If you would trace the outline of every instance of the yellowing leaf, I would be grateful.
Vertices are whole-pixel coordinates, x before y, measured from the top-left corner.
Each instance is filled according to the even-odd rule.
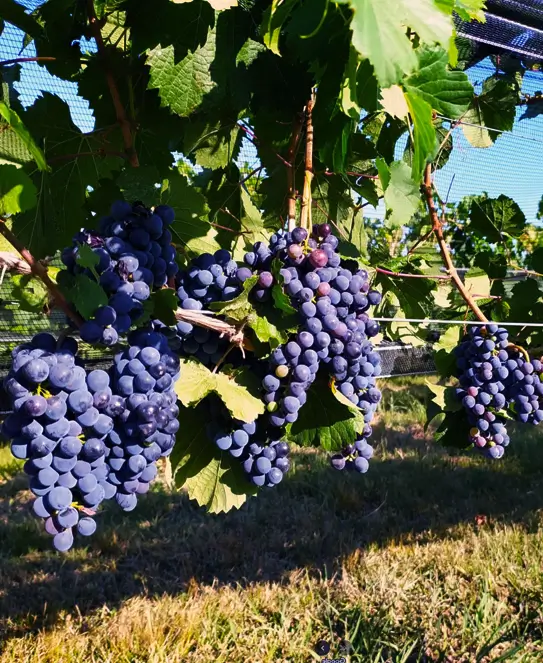
[[[380,102],[386,112],[393,117],[396,117],[402,121],[409,113],[409,109],[402,88],[398,85],[394,85],[381,91],[381,97]]]

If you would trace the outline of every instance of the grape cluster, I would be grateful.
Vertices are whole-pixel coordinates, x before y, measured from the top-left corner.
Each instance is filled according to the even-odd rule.
[[[176,278],[177,294],[181,308],[188,311],[199,311],[208,307],[212,302],[228,301],[238,296],[242,288],[243,270],[239,279],[237,274],[240,270],[228,251],[220,249],[214,254],[205,253],[192,260],[188,268],[179,272]],[[180,320],[175,327],[179,341],[177,347],[179,354],[186,356],[195,356],[203,365],[215,364],[220,360],[228,346],[228,339],[220,336],[218,332]]]
[[[375,351],[369,339],[379,334],[379,324],[369,318],[368,309],[381,303],[381,293],[371,289],[367,272],[343,261],[337,251],[338,241],[327,224],[314,227],[310,236],[304,228],[296,228],[289,232],[279,232],[273,235],[268,246],[258,241],[244,258],[247,269],[255,270],[260,277],[251,294],[255,302],[264,302],[270,299],[273,287],[281,286],[302,319],[297,335],[271,353],[267,372],[262,381],[269,425],[279,429],[297,420],[299,411],[306,402],[308,389],[316,378],[321,365],[326,366],[335,388],[361,410],[369,427],[381,395],[374,379],[381,374],[380,357]],[[244,272],[240,281],[250,276]],[[366,459],[358,463],[364,466]]]
[[[260,487],[265,486],[272,487],[280,483],[290,467],[289,454],[289,446],[285,441],[275,440],[268,445],[262,445],[255,442],[250,444],[246,447],[242,458],[243,462],[243,468],[249,479],[255,486]]]
[[[158,331],[143,329],[131,333],[128,339],[129,347],[115,356],[112,372],[112,384],[115,392],[114,403],[115,428],[109,434],[107,440],[110,452],[107,462],[110,470],[109,479],[118,489],[115,498],[122,510],[129,511],[136,507],[137,494],[145,494],[157,473],[156,460],[170,454],[175,442],[175,435],[179,427],[178,417],[179,413],[174,390],[175,383],[179,376],[179,358],[169,350],[167,338]]]
[[[53,546],[60,551],[68,550],[73,545],[74,531],[87,536],[95,531],[94,511],[104,499],[112,497],[117,489],[109,482],[106,461],[107,449],[104,440],[114,425],[108,409],[112,393],[107,372],[99,370],[86,372],[77,356],[78,346],[74,339],[68,338],[58,343],[50,334],[40,333],[30,343],[17,347],[13,352],[12,368],[5,381],[4,386],[12,401],[13,411],[4,421],[3,434],[11,440],[11,449],[14,457],[27,460],[23,468],[30,478],[30,489],[36,497],[33,506],[34,513],[44,519],[46,531],[53,535]]]
[[[543,393],[543,385],[540,379],[541,364],[539,360],[528,361],[509,341],[507,330],[489,322],[485,325],[471,327],[465,340],[455,349],[459,383],[456,393],[466,412],[471,428],[469,433],[471,442],[487,457],[497,459],[502,457],[510,439],[507,429],[507,418],[515,417],[519,422],[538,424],[543,420],[543,408],[540,400]]]
[[[81,339],[91,344],[100,343],[107,346],[114,345],[144,313],[143,302],[149,298],[152,289],[164,286],[178,271],[175,249],[171,245],[172,236],[167,227],[175,220],[172,207],[161,205],[152,211],[138,203],[132,204],[117,200],[111,207],[110,216],[101,219],[99,231],[82,231],[75,235],[73,246],[62,251],[62,260],[71,274],[83,273],[92,278],[98,277],[100,284],[108,296],[108,304],[95,310],[93,319],[85,321],[80,330]],[[99,261],[94,267],[82,267],[81,245],[89,246]]]
[[[372,435],[372,429],[367,423],[363,432],[363,436],[353,444],[347,445],[340,453],[334,454],[331,458],[331,464],[333,468],[341,471],[345,469],[350,470],[354,470],[360,473],[366,473],[369,468],[369,461],[373,456],[374,451],[372,446],[366,441]]]

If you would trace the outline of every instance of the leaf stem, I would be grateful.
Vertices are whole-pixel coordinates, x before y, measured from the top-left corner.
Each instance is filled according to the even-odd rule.
[[[78,328],[82,325],[84,321],[82,317],[70,307],[64,296],[58,287],[51,279],[48,274],[47,268],[39,261],[34,258],[30,252],[17,238],[7,226],[5,219],[0,218],[0,232],[5,238],[20,254],[26,263],[28,264],[33,275],[40,278],[51,294],[55,305],[62,309],[67,316],[71,319]]]
[[[315,95],[314,91],[305,109],[306,129],[305,168],[303,192],[301,206],[301,213],[300,226],[311,233],[312,217],[311,193],[312,181],[314,176],[313,163],[313,155],[314,133],[312,118],[312,114],[315,102]]]
[[[431,164],[428,164],[425,169],[423,189],[433,231],[437,240],[443,261],[453,283],[468,306],[480,321],[484,322],[488,322],[488,320],[471,295],[467,290],[458,273],[453,263],[450,252],[445,240],[441,222],[439,218],[433,195],[432,170]]]
[[[98,50],[98,54],[102,60],[107,83],[113,103],[118,123],[121,129],[125,150],[130,163],[132,167],[139,167],[139,162],[138,157],[134,147],[134,133],[123,106],[117,85],[113,75],[107,65],[107,49],[104,43],[101,31],[101,25],[97,18],[94,6],[94,0],[87,0],[87,9],[91,31],[96,41]]]

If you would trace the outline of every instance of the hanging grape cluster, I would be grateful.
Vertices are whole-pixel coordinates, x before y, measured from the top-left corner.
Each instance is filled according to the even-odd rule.
[[[24,460],[37,515],[42,518],[57,550],[66,551],[73,545],[75,533],[88,536],[96,530],[95,512],[104,500],[113,500],[126,512],[135,508],[138,496],[146,493],[157,474],[157,461],[171,453],[180,424],[175,384],[181,376],[180,358],[190,358],[216,370],[228,357],[228,364],[248,365],[260,381],[265,413],[252,422],[236,421],[218,397],[208,396],[209,420],[207,435],[219,449],[238,461],[248,481],[258,488],[278,485],[290,467],[287,427],[296,421],[318,374],[325,375],[333,392],[359,410],[365,423],[360,439],[330,460],[333,468],[366,472],[373,448],[368,444],[373,416],[381,395],[374,379],[380,374],[380,362],[370,340],[380,329],[367,312],[380,301],[380,294],[370,289],[368,274],[352,261],[345,263],[337,252],[338,241],[327,224],[314,227],[311,234],[302,228],[274,233],[268,243],[257,241],[239,265],[225,249],[195,257],[186,268],[179,270],[168,227],[174,220],[173,209],[163,205],[151,210],[138,203],[115,202],[108,217],[101,219],[98,231],[80,230],[71,246],[62,252],[62,259],[72,277],[82,274],[100,284],[108,298],[107,305],[98,307],[79,329],[82,342],[115,347],[124,335],[126,342],[114,356],[109,370],[88,370],[78,355],[78,343],[71,337],[56,339],[48,334],[38,334],[31,342],[14,349],[12,368],[4,383],[14,409],[3,425],[3,434],[10,439],[13,455]],[[269,304],[278,291],[298,317],[298,329],[265,359],[232,348],[229,339],[208,325],[182,319],[171,329],[158,319],[137,328],[145,313],[144,303],[155,289],[175,286],[180,310],[204,315],[215,302],[228,302],[240,296],[248,279],[252,279],[249,300],[257,307]]]
[[[470,442],[486,456],[493,459],[501,459],[510,441],[507,426],[508,420],[513,419],[523,423],[539,424],[543,419],[543,399],[542,364],[538,359],[530,360],[515,346],[510,343],[506,329],[491,323],[484,325],[471,327],[466,338],[455,350],[459,383],[456,394],[461,401],[472,427],[469,432]]]

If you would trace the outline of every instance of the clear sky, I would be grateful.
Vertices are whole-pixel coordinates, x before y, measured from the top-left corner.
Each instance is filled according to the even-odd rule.
[[[543,193],[543,115],[534,119],[520,120],[523,110],[519,107],[513,132],[500,135],[492,147],[484,149],[476,149],[469,145],[460,127],[454,130],[454,149],[448,164],[437,174],[436,183],[442,196],[454,202],[469,194],[475,194],[487,191],[492,197],[504,193],[517,201],[530,221],[535,221],[539,203]],[[94,119],[88,102],[77,95],[77,85],[49,74],[45,68],[34,62],[21,65],[20,82],[14,84],[24,105],[31,105],[43,90],[55,93],[69,104],[73,121],[85,132],[94,128]],[[32,43],[22,52],[22,32],[7,23],[0,37],[0,59],[4,60],[22,56],[32,56],[36,53]],[[491,62],[487,60],[469,70],[468,75],[478,89],[485,78],[493,73]],[[529,72],[524,77],[523,91],[532,94],[538,90],[543,90],[543,73]],[[254,148],[248,143],[242,151],[242,157],[253,163],[256,157]],[[26,0],[25,6],[31,8],[39,4],[40,0]],[[82,50],[93,50],[94,44],[90,42],[81,43]],[[400,159],[404,143],[398,143],[397,155]],[[382,209],[372,212],[378,216],[382,216]]]

